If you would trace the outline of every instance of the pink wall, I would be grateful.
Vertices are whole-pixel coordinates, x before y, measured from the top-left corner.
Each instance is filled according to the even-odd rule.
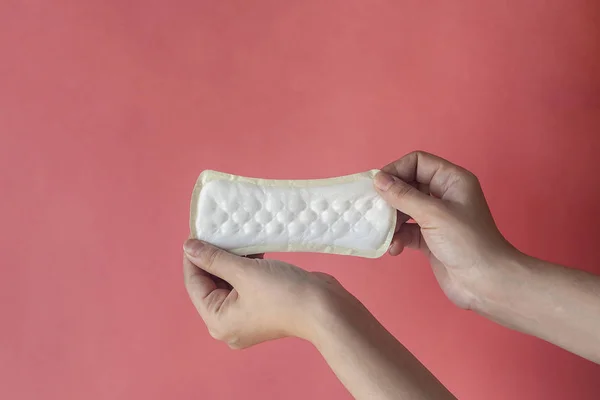
[[[187,298],[181,275],[181,245],[187,234],[188,205],[195,178],[205,168],[271,178],[329,177],[378,167],[416,148],[435,152],[479,173],[502,231],[522,249],[548,259],[599,272],[600,202],[598,155],[600,148],[600,5],[593,0],[502,1],[226,1],[11,0],[0,2],[0,316],[0,397],[6,399],[349,399],[348,395],[310,345],[290,338],[237,353],[210,338]],[[454,307],[444,298],[424,260],[414,254],[375,260],[307,254],[280,255],[282,259],[334,274],[461,399],[600,399],[600,367],[540,341],[508,330]]]

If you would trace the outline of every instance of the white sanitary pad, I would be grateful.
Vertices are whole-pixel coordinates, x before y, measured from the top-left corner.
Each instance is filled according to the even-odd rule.
[[[245,255],[268,252],[316,252],[349,255],[371,258],[379,257],[387,251],[393,235],[396,222],[396,210],[391,207],[378,195],[373,186],[373,179],[377,170],[334,178],[309,180],[270,180],[244,177],[206,170],[202,172],[194,188],[192,199],[190,225],[192,236],[239,255]]]

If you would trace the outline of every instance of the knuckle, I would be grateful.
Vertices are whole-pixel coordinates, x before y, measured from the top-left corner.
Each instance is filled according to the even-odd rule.
[[[392,190],[392,194],[396,197],[401,198],[405,197],[411,194],[414,189],[413,187],[407,184],[403,184],[398,182],[393,186]]]
[[[458,174],[458,182],[460,182],[465,189],[466,189],[467,193],[471,194],[475,192],[481,188],[481,185],[478,177],[472,172],[462,168]]]
[[[208,332],[213,339],[227,343],[235,343],[240,341],[236,333],[226,326],[221,323],[217,324],[212,324],[211,326],[207,326],[208,328]]]
[[[324,277],[325,279],[331,282],[336,282],[338,281],[333,275],[326,273],[325,272]]]
[[[412,151],[411,156],[414,157],[415,161],[418,165],[421,163],[429,163],[437,159],[438,159],[438,157],[426,151],[422,150],[417,150],[413,152]]]
[[[217,249],[212,247],[208,249],[205,255],[205,267],[210,270],[210,269],[215,268],[214,267],[218,261],[219,256],[221,252]]]
[[[234,339],[227,341],[227,344],[230,349],[235,350],[239,350],[244,348],[244,347],[239,340],[235,339]]]
[[[480,182],[478,177],[472,172],[468,170],[463,170],[463,180],[467,183],[474,186],[479,186]]]
[[[222,332],[213,328],[208,328],[208,331],[211,337],[216,340],[223,340],[224,338],[224,336]]]
[[[338,283],[339,281],[332,275],[327,273],[321,272],[315,272],[314,274],[316,275],[325,281],[329,283]]]

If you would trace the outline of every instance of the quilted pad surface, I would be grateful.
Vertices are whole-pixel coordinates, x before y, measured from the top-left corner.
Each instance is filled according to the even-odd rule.
[[[193,237],[200,239],[237,254],[244,255],[266,252],[317,252],[352,255],[372,258],[382,256],[389,246],[396,222],[396,211],[385,203],[373,188],[373,179],[377,169],[362,173],[334,178],[310,180],[270,180],[244,177],[212,171],[203,171],[195,186],[192,200],[190,225]]]

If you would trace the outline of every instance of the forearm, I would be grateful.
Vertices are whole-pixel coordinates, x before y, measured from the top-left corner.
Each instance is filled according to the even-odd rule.
[[[358,399],[454,399],[451,393],[399,342],[361,305],[354,306],[339,313],[332,313],[321,321],[312,341],[340,380],[353,396]]]
[[[522,254],[518,254],[496,268],[499,272],[499,276],[477,303],[475,311],[503,325],[540,338],[600,364],[600,277],[578,270],[571,269],[543,261]]]

